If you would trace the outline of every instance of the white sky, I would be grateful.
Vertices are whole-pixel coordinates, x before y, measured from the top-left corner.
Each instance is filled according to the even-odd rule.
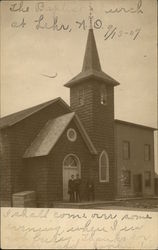
[[[48,1],[44,1],[44,11],[36,11],[38,1],[23,1],[23,8],[29,7],[29,12],[15,11],[10,11],[11,5],[16,3],[15,10],[20,6],[19,1],[2,1],[1,4],[1,63],[1,114],[2,116],[15,112],[60,96],[69,104],[69,89],[65,88],[63,85],[74,76],[79,73],[82,67],[83,58],[86,44],[88,29],[84,30],[77,25],[75,21],[81,21],[84,19],[88,25],[89,7],[90,1]],[[150,126],[157,127],[157,25],[156,0],[114,0],[104,0],[100,1],[91,1],[91,5],[93,8],[93,21],[99,18],[102,22],[102,29],[94,29],[94,32],[101,62],[102,70],[120,82],[120,86],[115,88],[115,118]],[[50,27],[54,16],[58,16],[58,23],[69,24],[71,28],[71,32],[65,31],[55,31],[52,29],[41,29],[37,30],[35,21],[43,14],[45,21]],[[106,10],[124,7],[126,10],[132,8],[137,9],[138,4],[141,4],[141,9],[144,13],[125,13],[122,11],[119,13],[105,13]],[[116,31],[115,37],[104,40],[104,35],[108,31],[110,24]],[[26,24],[24,27],[12,28],[11,25],[14,21],[20,24],[23,18]],[[42,74],[54,75],[57,72],[57,77],[53,78],[44,77]],[[140,31],[136,39],[133,39],[139,29]]]

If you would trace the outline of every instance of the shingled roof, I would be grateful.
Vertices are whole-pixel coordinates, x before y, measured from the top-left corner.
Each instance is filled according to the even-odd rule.
[[[48,121],[32,143],[25,152],[23,158],[28,158],[42,156],[48,155],[55,145],[69,124],[72,120],[74,117],[74,121],[80,132],[87,146],[92,154],[97,154],[97,152],[89,137],[75,114],[75,112],[70,112],[72,113],[65,114],[54,119]]]
[[[3,128],[11,126],[26,118],[42,109],[48,106],[53,103],[58,102],[62,103],[65,107],[69,108],[69,107],[59,96],[58,98],[48,101],[38,105],[32,107],[18,112],[12,114],[1,118],[0,121],[0,129]]]
[[[69,87],[73,86],[73,85],[78,83],[80,80],[80,82],[88,78],[92,78],[91,77],[101,80],[105,81],[108,84],[110,84],[114,86],[119,85],[119,82],[118,82],[114,79],[102,71],[101,67],[98,53],[94,36],[93,29],[89,29],[88,37],[87,42],[85,53],[84,57],[82,70],[78,75],[73,78],[67,83],[63,86]]]

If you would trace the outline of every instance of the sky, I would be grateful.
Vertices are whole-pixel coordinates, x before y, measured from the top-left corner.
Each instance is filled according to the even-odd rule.
[[[157,25],[156,0],[99,0],[97,1],[1,1],[1,117],[55,98],[61,96],[69,105],[69,89],[62,86],[68,81],[81,71],[85,49],[89,25],[89,17],[91,13],[94,32],[101,64],[102,70],[121,83],[115,90],[115,118],[123,120],[153,127],[157,127]],[[54,76],[53,79],[44,75]],[[155,145],[157,141],[157,136],[155,136]]]

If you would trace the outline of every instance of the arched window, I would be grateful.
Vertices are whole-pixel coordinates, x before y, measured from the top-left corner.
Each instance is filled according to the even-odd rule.
[[[68,154],[64,160],[63,165],[65,168],[77,168],[81,165],[80,164],[78,157],[72,154],[69,155]]]
[[[102,182],[109,182],[109,161],[107,153],[104,151],[103,151],[100,156],[99,161],[99,181]]]

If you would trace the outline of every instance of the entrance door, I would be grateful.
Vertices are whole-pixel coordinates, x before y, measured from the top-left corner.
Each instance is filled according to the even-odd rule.
[[[140,174],[135,175],[133,176],[133,180],[134,194],[137,196],[141,196],[142,194],[142,175]]]
[[[69,200],[68,187],[68,182],[71,177],[71,175],[74,175],[75,178],[78,173],[80,177],[80,162],[77,156],[71,154],[71,155],[66,156],[65,160],[64,158],[63,167],[63,200]]]

